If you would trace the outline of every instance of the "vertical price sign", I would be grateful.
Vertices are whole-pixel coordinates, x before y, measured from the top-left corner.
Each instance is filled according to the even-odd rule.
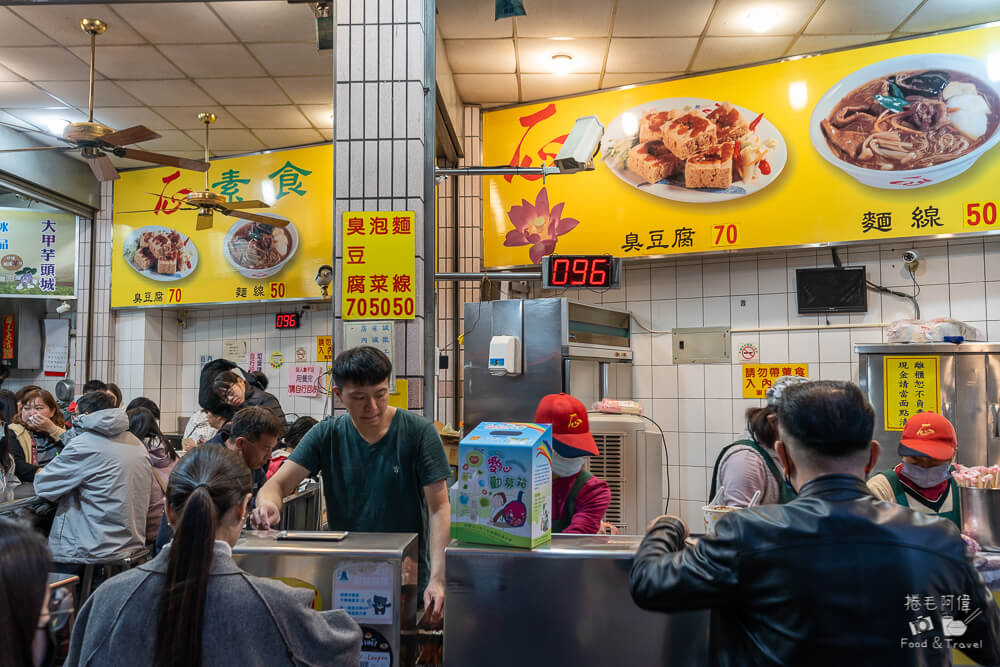
[[[343,320],[401,319],[413,319],[415,315],[415,264],[414,211],[398,211],[394,212],[346,212],[343,217],[341,273],[342,277],[341,298]]]

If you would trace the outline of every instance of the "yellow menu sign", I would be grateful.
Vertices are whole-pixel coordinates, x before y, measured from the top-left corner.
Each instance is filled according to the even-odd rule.
[[[396,211],[392,212],[345,212],[343,216],[342,251],[342,312],[344,320],[401,319],[413,319],[415,315],[415,256],[414,211]]]
[[[885,356],[884,361],[884,410],[886,431],[902,431],[908,418],[914,414],[921,412],[932,412],[939,413],[940,384],[939,379],[939,358],[935,356]]]
[[[1000,101],[996,56],[1000,27],[984,27],[764,65],[485,112],[483,120],[483,163],[536,167],[552,164],[577,119],[595,114],[605,128],[593,170],[567,175],[490,176],[484,182],[484,257],[487,268],[538,264],[544,255],[613,254],[623,258],[854,241],[1000,231],[1000,200],[995,185],[1000,177]],[[905,81],[923,71],[931,106],[958,112],[963,101],[942,103],[963,90],[977,109],[971,116],[955,113],[947,125],[926,134],[907,125],[912,112]],[[870,95],[852,107],[853,91],[887,84],[886,114]],[[963,119],[975,117],[975,127],[965,125]]]
[[[214,160],[208,178],[209,188],[229,202],[259,200],[272,204],[267,208],[251,208],[245,210],[283,217],[292,222],[285,227],[255,227],[254,223],[214,211],[211,229],[196,229],[199,211],[184,203],[186,194],[205,190],[205,174],[173,168],[156,168],[124,172],[114,187],[114,228],[112,266],[112,307],[148,307],[321,298],[322,293],[314,281],[320,266],[332,264],[332,147],[324,145]]]
[[[742,364],[742,397],[746,399],[759,398],[764,398],[767,391],[777,379],[783,376],[796,376],[809,378],[809,364],[804,364],[779,363],[781,364]]]

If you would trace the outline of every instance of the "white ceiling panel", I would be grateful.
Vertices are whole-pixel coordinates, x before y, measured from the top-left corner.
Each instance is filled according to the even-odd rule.
[[[620,86],[651,82],[679,76],[683,72],[662,72],[660,73],[606,73],[603,80],[602,88],[606,89]]]
[[[276,79],[278,84],[294,102],[300,104],[331,104],[333,97],[333,91],[332,76],[319,76],[317,77],[284,77]],[[265,103],[263,99],[258,102]]]
[[[443,38],[448,39],[481,38],[508,38],[513,36],[513,21],[509,19],[495,21],[495,6],[492,2],[463,0],[438,0],[436,4],[437,14],[437,26]]]
[[[702,71],[762,61],[781,57],[789,46],[794,38],[787,36],[773,37],[709,37],[704,39],[693,64],[693,71]]]
[[[314,127],[321,129],[332,127],[332,106],[328,105],[306,105],[300,106],[300,110],[306,115]]]
[[[198,79],[197,83],[211,94],[213,98],[223,105],[285,104],[289,101],[287,97],[278,86],[272,78],[240,78],[238,79]]]
[[[155,111],[166,119],[177,128],[185,130],[194,130],[205,127],[197,117],[200,112],[211,112],[216,114],[217,118],[212,125],[212,129],[219,128],[239,128],[243,125],[227,112],[215,105],[203,105],[201,106],[173,107],[156,107]]]
[[[99,46],[96,51],[95,70],[110,79],[145,79],[174,78],[184,76],[181,72],[171,64],[153,47],[148,46]],[[89,47],[74,47],[70,50],[84,62],[89,62]]]
[[[307,4],[290,4],[283,0],[270,0],[251,2],[212,2],[210,6],[237,36],[243,42],[305,41],[315,40],[316,22]]]
[[[526,8],[527,16],[517,18],[517,29],[519,37],[538,37],[542,38],[563,37],[592,37],[605,36],[609,33],[611,14],[611,0],[546,0],[542,2],[530,3]],[[490,5],[494,3],[484,2],[481,4]]]
[[[873,35],[858,34],[854,35],[804,35],[798,38],[788,55],[811,53],[884,40],[888,38],[888,34]]]
[[[894,31],[905,18],[920,4],[921,0],[896,0],[881,2],[871,2],[871,0],[826,0],[804,31],[808,34],[886,33]]]
[[[61,134],[61,130],[57,132],[56,126],[63,123],[86,121],[88,116],[75,109],[66,107],[47,109],[10,109],[10,115],[19,119],[22,124],[27,123],[52,133]]]
[[[131,26],[150,42],[162,44],[181,43],[222,43],[236,41],[235,36],[209,8],[205,3],[152,3],[118,4],[114,5],[116,12],[124,18]]]
[[[47,47],[22,47],[0,48],[0,62],[6,68],[31,81],[44,80],[48,78],[56,78],[60,80],[89,80],[89,69],[87,64],[62,47],[56,46]],[[52,76],[52,72],[58,72],[58,76]]]
[[[576,39],[569,41],[558,41],[543,39],[518,39],[518,48],[521,72],[551,74],[553,70],[552,56],[558,54],[566,54],[572,57],[569,71],[573,73],[601,73],[607,42],[607,38],[601,39]]]
[[[254,132],[260,140],[269,148],[277,148],[321,142],[324,140],[322,135],[315,129],[258,129]]]
[[[463,100],[487,101],[492,102],[516,102],[518,98],[517,80],[514,74],[457,74],[453,76],[459,93]]]
[[[213,100],[204,91],[187,79],[174,79],[170,80],[163,80],[121,81],[120,85],[146,105],[155,106],[186,106],[202,104],[211,104]]]
[[[91,37],[80,28],[80,21],[84,18],[102,19],[108,26],[107,31],[98,37],[98,45],[109,44],[136,44],[143,43],[144,39],[114,13],[108,5],[84,4],[57,5],[53,3],[12,7],[13,11],[43,32],[56,42],[65,46],[88,45]],[[5,39],[1,43],[12,44]]]
[[[770,0],[765,6],[754,0],[719,0],[706,34],[714,36],[757,35],[769,35],[796,34],[800,32],[818,4],[817,0]]]
[[[7,108],[52,107],[63,106],[58,101],[30,83],[26,82],[0,82],[0,107]]]
[[[201,145],[185,133],[179,130],[170,130],[162,129],[157,132],[161,134],[161,138],[150,141],[144,142],[140,145],[140,149],[155,152],[163,152],[188,151],[197,152],[201,147]]]
[[[168,59],[190,77],[221,78],[259,76],[267,75],[247,49],[242,44],[209,44],[189,45],[165,45],[159,48]]]
[[[261,63],[272,76],[321,75],[332,75],[333,67],[333,50],[318,51],[315,42],[307,43],[261,43],[250,45],[250,49]]]
[[[447,40],[445,44],[449,63],[454,73],[515,73],[515,56],[513,39],[472,39],[470,40]],[[525,40],[521,40],[520,44],[523,45]]]
[[[88,105],[89,85],[88,81],[40,81],[37,85],[69,104],[84,108]],[[141,106],[142,104],[116,84],[106,80],[97,80],[95,84],[95,103],[105,106]]]
[[[322,129],[318,131],[323,136],[324,140],[333,141],[333,129]]]
[[[629,38],[613,38],[611,42],[606,68],[608,72],[678,71],[686,70],[698,41],[694,38],[649,38],[645,39]]]
[[[248,129],[221,129],[211,128],[209,140],[212,152],[246,152],[259,150],[265,147]],[[197,141],[201,141],[202,134],[195,131],[187,131],[188,136]]]
[[[27,127],[27,124],[19,118],[5,111],[0,111],[0,123],[5,123],[15,125],[19,127]],[[32,134],[28,136],[34,137],[37,135]],[[12,110],[16,113],[21,110]]]
[[[620,0],[615,17],[614,36],[635,37],[697,36],[701,34],[714,4],[714,0]]]
[[[570,74],[562,76],[550,74],[524,74],[521,78],[524,101],[543,99],[558,96],[590,91],[597,89],[600,75],[596,74]]]
[[[21,81],[22,78],[10,71],[0,66],[0,81]]]
[[[955,0],[927,0],[903,26],[902,30],[906,32],[925,32],[939,30],[945,28],[965,26],[1000,20],[1000,3],[996,0],[963,0],[959,3]]]
[[[52,44],[53,40],[15,14],[9,9],[0,7],[0,44],[7,46],[23,46]]]
[[[226,110],[248,127],[276,129],[291,128],[310,128],[310,122],[295,106],[287,105],[285,106],[228,106]]]
[[[153,130],[172,129],[172,125],[162,117],[146,107],[121,107],[117,108],[95,108],[95,120],[118,130],[137,125],[144,125]]]

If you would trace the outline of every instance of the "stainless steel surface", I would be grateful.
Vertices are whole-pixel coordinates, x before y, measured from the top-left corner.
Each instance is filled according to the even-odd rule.
[[[855,345],[855,352],[859,354],[887,354],[898,355],[921,354],[972,353],[1000,353],[1000,342],[967,342],[962,344],[944,343],[903,343],[887,344]]]
[[[956,452],[956,461],[964,465],[971,466],[980,465],[987,462],[987,400],[986,355],[979,353],[963,353],[952,356],[955,360],[954,390],[946,401],[947,405],[941,412],[954,424],[958,438],[958,448]]]
[[[960,494],[962,509],[963,533],[975,539],[985,551],[1000,551],[1000,490],[960,487]]]
[[[986,398],[989,408],[992,424],[988,427],[986,437],[987,460],[991,465],[1000,462],[1000,354],[993,354],[986,357],[987,381]]]
[[[435,174],[441,176],[478,176],[501,175],[540,175],[544,176],[560,174],[559,169],[553,166],[535,167],[523,167],[501,166],[494,167],[478,166],[466,167],[445,168],[439,167],[434,170]]]
[[[541,273],[526,272],[445,272],[435,274],[435,280],[442,281],[480,281],[485,279],[499,281],[515,281],[524,280],[541,281]]]
[[[598,400],[602,400],[608,398],[609,390],[609,362],[603,361],[598,363],[599,375],[599,387]]]
[[[518,550],[452,543],[446,552],[445,664],[507,667],[515,662],[522,666],[637,666],[670,665],[696,667],[708,664],[708,611],[664,614],[637,609],[629,594],[628,577],[632,557],[641,539],[637,536],[585,536],[555,535],[548,546],[533,550]],[[504,638],[517,643],[516,661],[512,662],[510,650],[500,650],[491,638]]]
[[[423,82],[423,131],[424,137],[423,172],[423,204],[422,219],[423,241],[421,256],[423,264],[422,290],[423,294],[423,355],[422,410],[424,417],[433,420],[437,415],[438,386],[436,382],[438,362],[437,341],[437,300],[434,277],[437,261],[437,209],[438,201],[436,184],[435,165],[437,149],[437,63],[436,0],[423,0],[423,59],[424,63]]]
[[[305,488],[284,499],[280,522],[276,528],[280,530],[315,531],[320,530],[321,514],[321,501],[320,484],[316,481],[309,481]]]
[[[392,567],[393,592],[391,625],[376,624],[360,621],[362,627],[370,625],[384,635],[392,646],[393,666],[409,664],[402,653],[402,632],[415,628],[417,600],[417,535],[410,533],[351,533],[339,542],[296,540],[275,540],[272,533],[264,531],[245,531],[233,549],[233,558],[241,568],[256,576],[300,581],[316,589],[320,593],[322,610],[336,608],[335,591],[335,573],[343,565],[364,567],[368,564],[388,564]]]

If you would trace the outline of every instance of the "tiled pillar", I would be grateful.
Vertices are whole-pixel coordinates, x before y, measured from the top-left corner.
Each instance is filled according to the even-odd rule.
[[[416,294],[416,319],[396,324],[396,374],[409,382],[409,408],[423,411],[424,259],[423,244],[425,188],[425,51],[424,0],[338,0],[336,9],[335,116],[335,200],[334,219],[337,278],[334,282],[335,326],[335,351],[343,350],[339,276],[342,218],[345,211],[376,210],[411,210],[415,212]]]
[[[79,391],[85,381],[91,378],[113,380],[113,319],[110,310],[110,292],[112,240],[112,184],[106,181],[101,188],[101,209],[93,221],[78,220],[80,230],[78,256],[77,315],[77,334],[73,378]],[[94,251],[94,300],[90,300],[91,256],[91,242],[97,242]],[[89,375],[86,368],[87,345],[91,345],[91,365]],[[90,337],[88,338],[88,321],[91,317]]]

